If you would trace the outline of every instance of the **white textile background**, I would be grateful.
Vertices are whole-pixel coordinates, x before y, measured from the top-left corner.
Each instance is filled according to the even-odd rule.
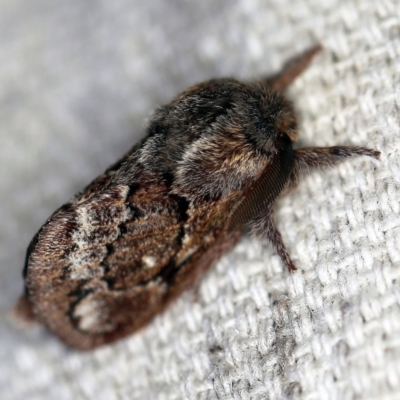
[[[396,0],[272,0],[202,1],[166,0],[60,1],[0,0],[0,217],[0,399],[7,399],[320,399],[400,399],[400,226],[399,205],[400,183],[400,110],[400,2]],[[334,170],[309,175],[292,195],[279,202],[278,225],[299,271],[289,276],[270,244],[246,237],[210,271],[200,285],[198,296],[188,293],[144,330],[114,345],[83,354],[68,349],[43,329],[23,330],[15,328],[6,316],[8,310],[22,291],[21,273],[27,244],[46,218],[70,197],[123,154],[143,135],[143,125],[152,110],[192,83],[218,76],[249,78],[278,70],[285,60],[319,40],[325,49],[289,92],[299,108],[303,145],[365,144],[383,151],[380,163],[366,158],[349,161]]]

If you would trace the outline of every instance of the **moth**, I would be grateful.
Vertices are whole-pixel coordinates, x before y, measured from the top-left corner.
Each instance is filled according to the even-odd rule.
[[[293,145],[300,133],[293,104],[285,96],[286,87],[307,67],[321,47],[317,45],[287,62],[279,74],[246,82],[229,78],[209,80],[185,90],[168,104],[156,110],[147,127],[146,137],[133,147],[125,156],[53,214],[34,237],[28,248],[24,271],[25,293],[17,305],[17,313],[26,318],[36,318],[68,345],[81,350],[88,350],[126,336],[147,324],[185,290],[195,285],[199,278],[224,253],[233,247],[246,227],[270,240],[287,268],[292,272],[295,267],[274,223],[273,206],[276,199],[295,186],[304,174],[313,169],[331,167],[350,157],[367,156],[379,158],[379,152],[368,148],[342,146],[293,149]]]

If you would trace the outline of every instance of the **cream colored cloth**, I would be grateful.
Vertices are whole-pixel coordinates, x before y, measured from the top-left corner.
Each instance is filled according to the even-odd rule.
[[[0,255],[0,399],[97,399],[400,399],[400,116],[400,1],[294,0],[185,1],[181,0],[122,0],[87,2],[72,0],[65,2],[0,0],[0,190],[1,194]],[[22,270],[26,246],[47,217],[59,206],[124,153],[144,134],[142,128],[151,110],[191,84],[209,78],[228,75],[249,78],[277,71],[284,61],[319,40],[326,48],[309,69],[293,86],[290,93],[299,109],[303,144],[318,145],[352,144],[369,146],[383,151],[380,163],[366,158],[349,161],[334,170],[309,175],[294,193],[280,202],[276,220],[299,271],[289,276],[270,244],[247,237],[212,269],[200,285],[198,296],[188,293],[145,330],[119,343],[84,355],[67,349],[43,329],[17,330],[5,315],[22,290]]]

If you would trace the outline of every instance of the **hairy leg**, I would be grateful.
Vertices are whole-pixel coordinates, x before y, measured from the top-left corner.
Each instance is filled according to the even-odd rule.
[[[296,186],[302,177],[314,169],[319,169],[332,167],[347,159],[362,156],[369,156],[379,160],[380,152],[372,149],[361,147],[333,146],[335,147],[327,147],[305,148],[299,149],[294,151],[294,164],[288,180],[288,186],[291,187]]]
[[[273,76],[266,79],[265,81],[268,86],[278,91],[283,91],[307,68],[316,54],[322,50],[322,46],[318,44],[305,51],[301,54],[289,60],[283,67],[281,71],[277,74]]]
[[[266,236],[268,239],[274,246],[278,254],[283,262],[290,272],[297,270],[283,242],[282,237],[275,225],[273,213],[273,209],[272,205],[268,208],[267,212],[252,223],[252,233],[258,236]]]
[[[345,160],[350,157],[367,156],[373,157],[379,160],[380,152],[378,151],[362,147],[354,147],[334,146],[336,147],[318,148],[305,148],[294,151],[294,163],[291,174],[288,179],[288,187],[292,187],[296,185],[302,176],[314,169],[332,167]],[[273,212],[273,205],[271,204],[263,215],[254,220],[251,225],[253,234],[260,236],[266,236],[270,242],[274,245],[278,254],[290,272],[297,270],[283,242],[281,234],[275,226]]]

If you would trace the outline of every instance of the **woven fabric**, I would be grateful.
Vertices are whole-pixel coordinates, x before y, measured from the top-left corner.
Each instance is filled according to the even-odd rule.
[[[327,0],[254,0],[189,2],[182,0],[121,0],[90,2],[73,0],[67,2],[16,0],[0,0],[0,185],[1,199],[0,250],[0,399],[44,399],[400,399],[400,135],[399,98],[400,86],[400,2],[396,0],[368,1]],[[353,144],[370,146],[383,152],[380,163],[366,158],[351,160],[330,171],[313,173],[289,196],[278,203],[277,223],[299,271],[289,275],[270,244],[247,236],[208,273],[195,293],[187,293],[142,332],[113,345],[83,354],[66,348],[44,329],[22,330],[14,327],[5,314],[22,291],[21,274],[26,246],[47,217],[59,206],[124,153],[143,135],[144,122],[151,110],[191,84],[209,78],[228,75],[249,78],[277,71],[284,61],[319,40],[325,49],[290,90],[301,117],[302,144],[317,145]]]

